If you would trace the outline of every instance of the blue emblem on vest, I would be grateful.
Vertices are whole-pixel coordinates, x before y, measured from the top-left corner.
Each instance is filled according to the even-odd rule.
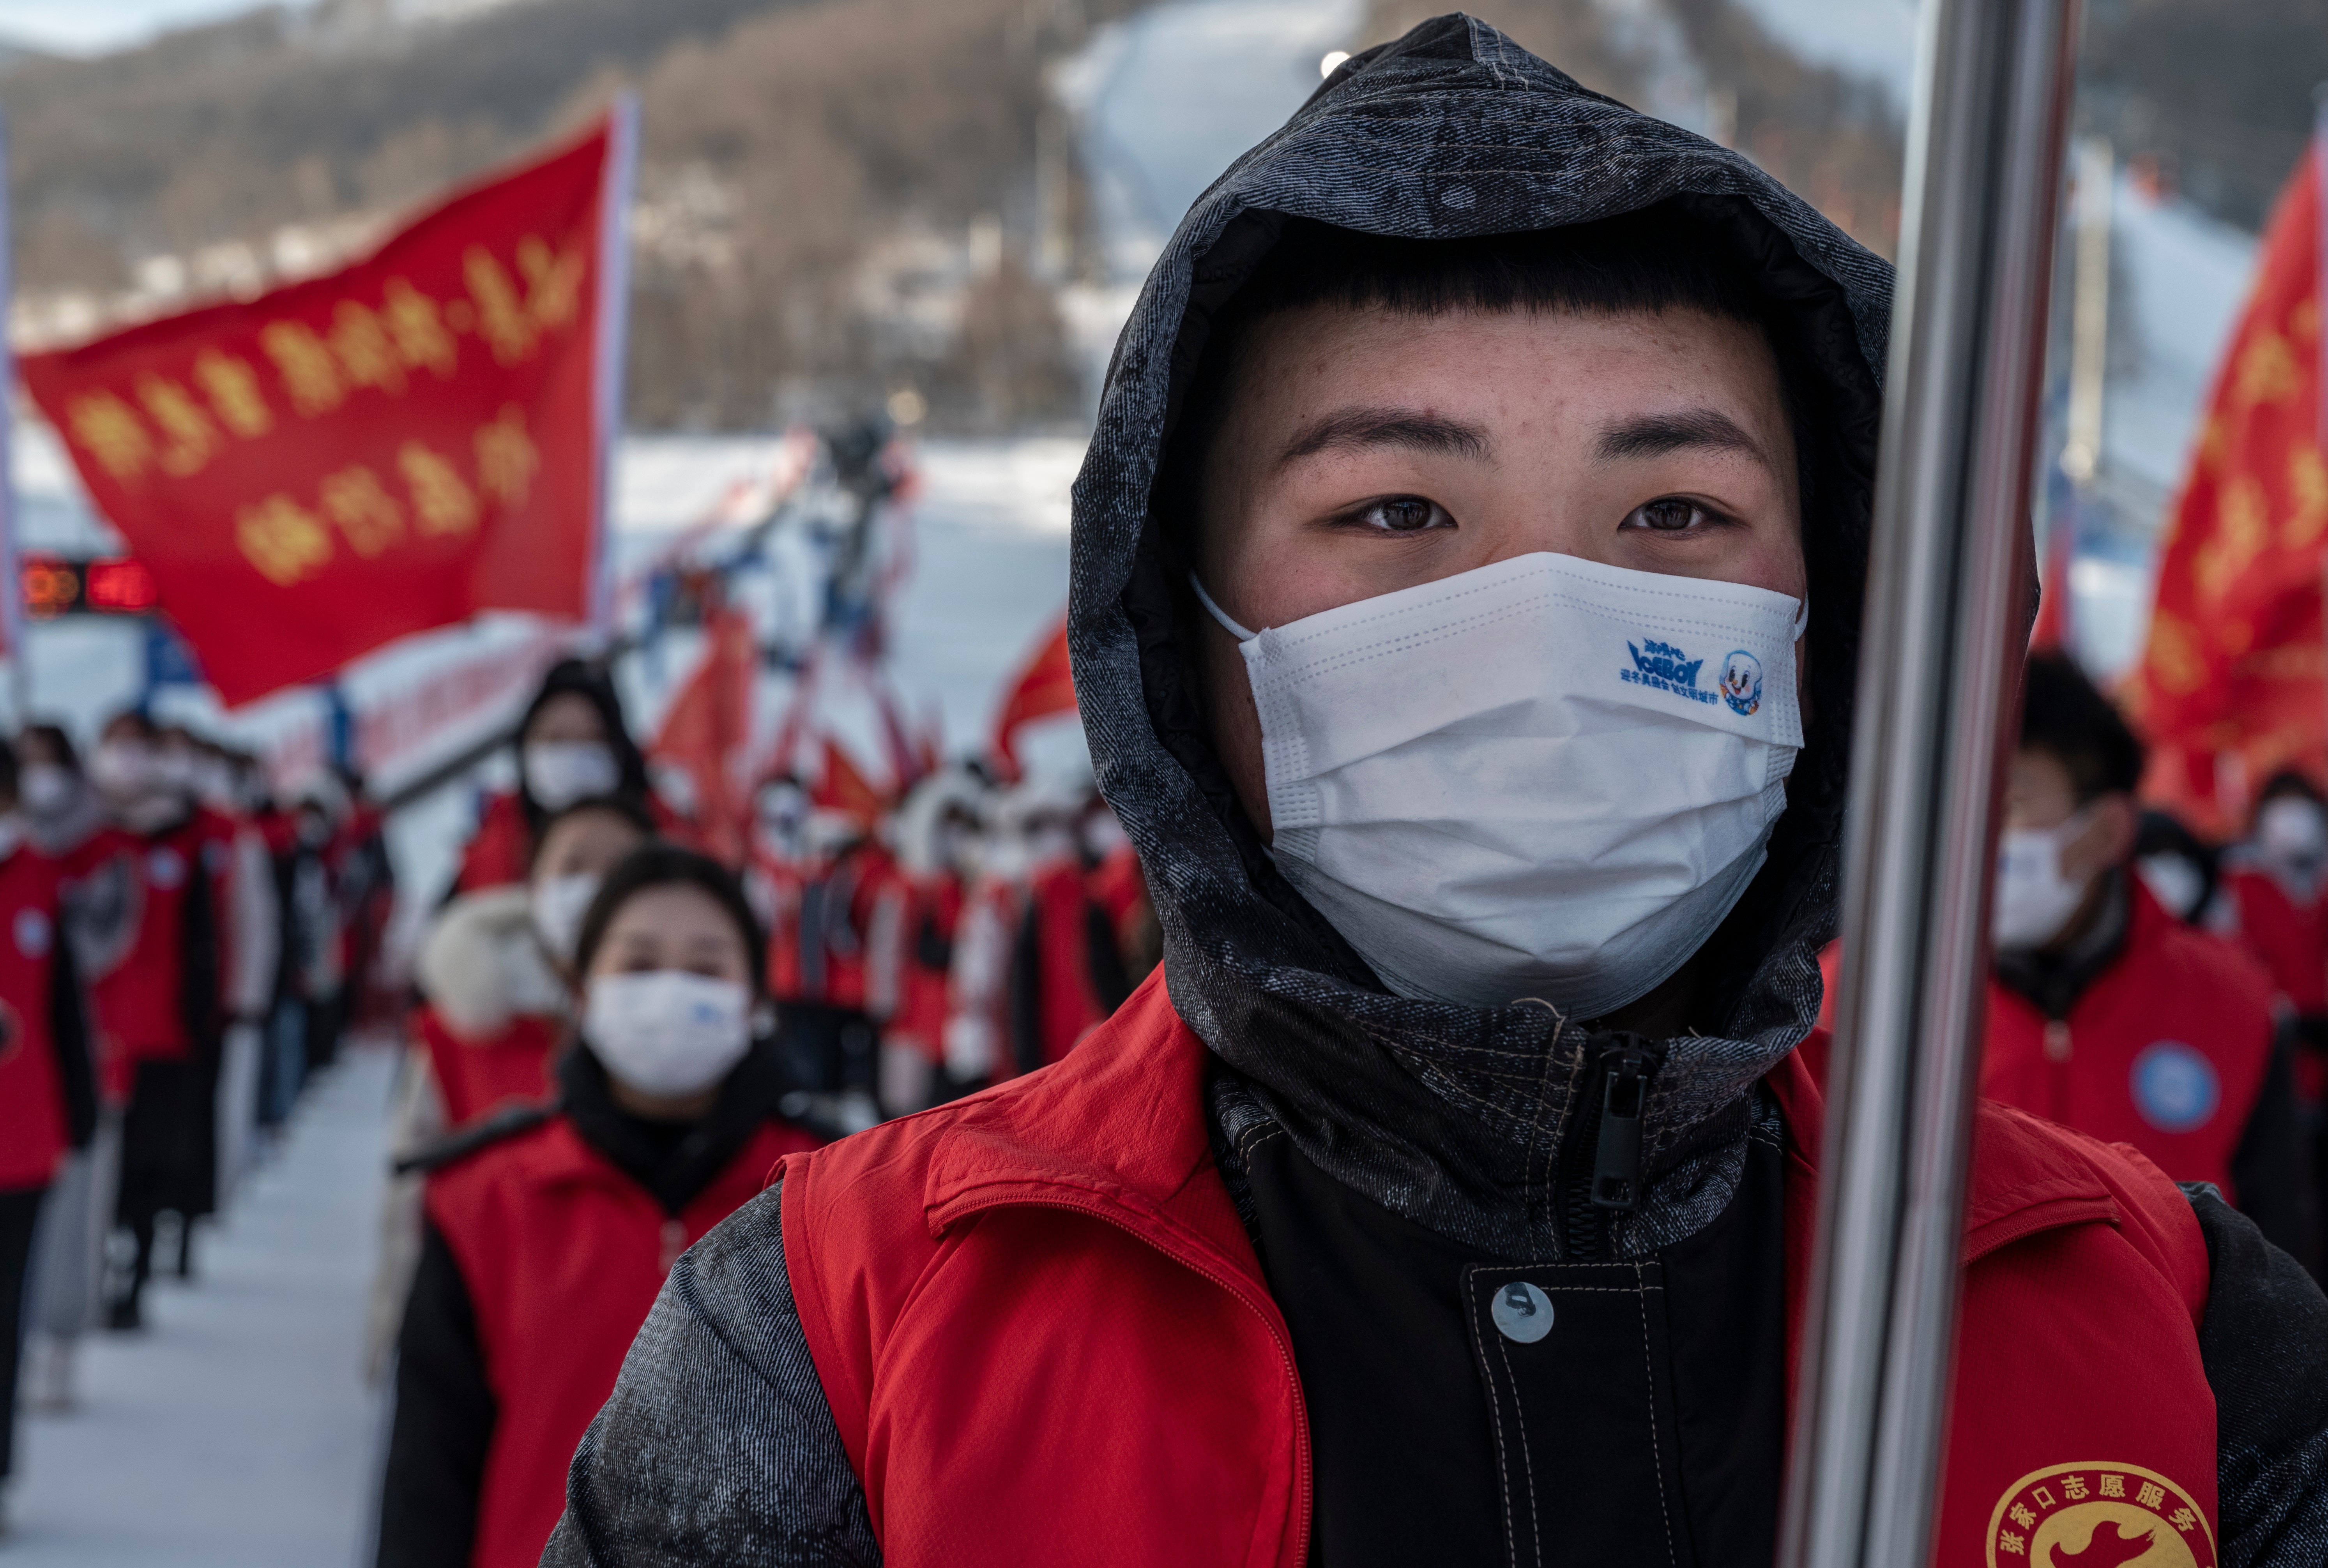
[[[2220,1080],[2212,1063],[2194,1047],[2176,1040],[2160,1040],[2145,1048],[2133,1061],[2129,1086],[2137,1110],[2147,1122],[2167,1133],[2189,1132],[2205,1124],[2215,1113],[2220,1100]]]

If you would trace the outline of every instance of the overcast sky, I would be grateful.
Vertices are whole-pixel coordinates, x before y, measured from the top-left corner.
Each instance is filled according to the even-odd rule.
[[[0,0],[0,40],[70,52],[93,52],[140,40],[166,26],[206,20],[253,8],[251,0]]]
[[[1914,33],[1915,0],[1745,0],[1778,31],[1807,54],[1849,66],[1890,80],[1904,103]],[[74,52],[91,52],[136,42],[164,27],[210,19],[253,8],[253,0],[0,0],[0,39]],[[1471,0],[1478,14],[1493,19],[1495,0]]]

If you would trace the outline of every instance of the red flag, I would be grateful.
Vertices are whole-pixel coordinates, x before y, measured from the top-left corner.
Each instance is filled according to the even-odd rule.
[[[2074,553],[2074,528],[2070,518],[2056,516],[2049,534],[2046,559],[2042,572],[2039,606],[2030,639],[2030,651],[2053,653],[2068,649],[2071,637],[2071,575]]]
[[[61,435],[94,500],[154,574],[162,606],[191,642],[222,699],[231,706],[329,671],[394,638],[499,607],[579,619],[593,615],[607,448],[619,380],[623,268],[622,227],[633,117],[622,108],[569,146],[453,196],[360,260],[330,275],[142,324],[76,349],[26,358],[21,368],[31,394]]]
[[[829,735],[823,738],[824,765],[822,777],[811,793],[812,803],[817,807],[842,811],[854,816],[869,828],[878,822],[887,807],[886,799],[858,767],[843,747]]]
[[[1015,748],[1016,731],[1027,723],[1073,709],[1076,707],[1065,617],[1039,646],[1014,681],[995,722],[990,748],[1007,774],[1014,777],[1020,769]]]
[[[2257,280],[2212,390],[2207,424],[2165,531],[2147,645],[2128,686],[2129,705],[2154,750],[2145,795],[2185,815],[2199,831],[2228,835],[2244,829],[2245,789],[2286,765],[2318,773],[2328,757],[2328,660],[2323,647],[2323,568],[2328,565],[2328,472],[2320,444],[2322,161],[2316,145],[2289,182],[2264,238]]]
[[[702,662],[671,704],[650,750],[654,757],[685,769],[694,782],[699,824],[708,850],[732,864],[740,864],[746,844],[747,807],[736,788],[734,767],[750,740],[753,697],[758,671],[758,648],[748,616],[724,605],[714,605],[705,618],[706,643]]]

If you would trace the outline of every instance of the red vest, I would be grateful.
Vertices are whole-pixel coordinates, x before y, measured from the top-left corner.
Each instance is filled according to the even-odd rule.
[[[679,1253],[757,1192],[780,1156],[813,1147],[813,1140],[793,1128],[768,1122],[679,1218],[670,1218],[646,1191],[599,1154],[561,1116],[434,1174],[427,1186],[426,1208],[458,1264],[474,1310],[478,1341],[498,1411],[478,1502],[474,1568],[534,1568],[563,1509],[567,1465],[591,1420],[613,1390],[621,1363]]]
[[[2228,871],[2223,883],[2237,920],[2235,940],[2269,971],[2275,985],[2298,1012],[2328,1013],[2328,903],[2319,897],[2298,902],[2268,871],[2250,867]]]
[[[517,1015],[492,1039],[473,1042],[455,1037],[431,1005],[414,1009],[414,1028],[428,1056],[445,1111],[447,1129],[456,1129],[504,1103],[515,1101],[539,1102],[552,1097],[551,1064],[563,1035],[559,1021],[537,1015]]]
[[[787,1272],[821,1383],[889,1565],[1305,1565],[1310,1546],[1310,1463],[1307,1419],[1289,1335],[1212,1160],[1201,1094],[1206,1049],[1172,1009],[1159,974],[1059,1066],[784,1162],[782,1218]],[[1985,1105],[1978,1121],[1957,1393],[1936,1561],[1948,1564],[2042,1563],[2054,1542],[2079,1552],[2100,1524],[2173,1533],[2211,1568],[2216,1476],[2214,1404],[2198,1357],[2208,1254],[2186,1199],[2138,1156]],[[1791,1360],[1806,1276],[1822,1110],[1807,1069],[1791,1056],[1769,1079],[1788,1120],[1787,1240]]]
[[[961,878],[949,871],[926,878],[899,877],[896,885],[904,893],[903,927],[895,944],[896,976],[893,988],[896,1009],[885,1024],[884,1043],[906,1044],[934,1063],[941,1063],[947,1011],[951,952],[964,897]]]
[[[1074,860],[1065,860],[1037,871],[1030,891],[1035,915],[1032,934],[1038,945],[1037,1004],[1042,1059],[1046,1065],[1062,1060],[1106,1015],[1093,986],[1089,883],[1084,868]]]
[[[2132,879],[2130,926],[2121,956],[2078,999],[2068,1019],[2051,1024],[2022,996],[1991,980],[1982,1094],[2106,1141],[2131,1143],[2175,1180],[2210,1180],[2235,1198],[2229,1164],[2261,1090],[2274,1040],[2273,984],[2261,967],[2229,944],[2167,915],[2136,878]]]
[[[512,791],[488,796],[480,810],[477,828],[465,849],[455,887],[457,892],[465,893],[526,881],[532,851],[531,831],[519,796]]]
[[[805,862],[784,860],[763,853],[755,858],[750,873],[767,919],[769,991],[774,1000],[859,1009],[867,1003],[868,954],[867,935],[874,907],[891,872],[887,856],[868,843],[850,849],[837,858]],[[815,929],[806,925],[814,896]]]
[[[56,862],[22,846],[0,862],[0,1192],[46,1187],[69,1146],[69,1129],[50,1019],[52,955],[61,934],[59,916],[60,870]]]
[[[142,902],[136,937],[122,962],[91,986],[91,1000],[103,1038],[103,1062],[110,1094],[125,1097],[138,1061],[183,1060],[191,1056],[194,1043],[191,1021],[185,1017],[183,976],[186,953],[188,902],[206,841],[200,818],[153,836],[125,835],[121,844],[135,868],[131,882]]]

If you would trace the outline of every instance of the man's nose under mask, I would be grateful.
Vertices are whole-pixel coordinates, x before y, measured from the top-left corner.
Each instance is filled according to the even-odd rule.
[[[1802,739],[1794,645],[1807,622],[1807,605],[1764,588],[1612,568],[1566,555],[1535,552],[1252,634],[1230,620],[1197,585],[1205,606],[1239,641],[1260,720],[1276,864],[1396,993],[1480,1007],[1539,997],[1573,1018],[1594,1018],[1637,1000],[1677,972],[1730,912],[1760,866]]]

